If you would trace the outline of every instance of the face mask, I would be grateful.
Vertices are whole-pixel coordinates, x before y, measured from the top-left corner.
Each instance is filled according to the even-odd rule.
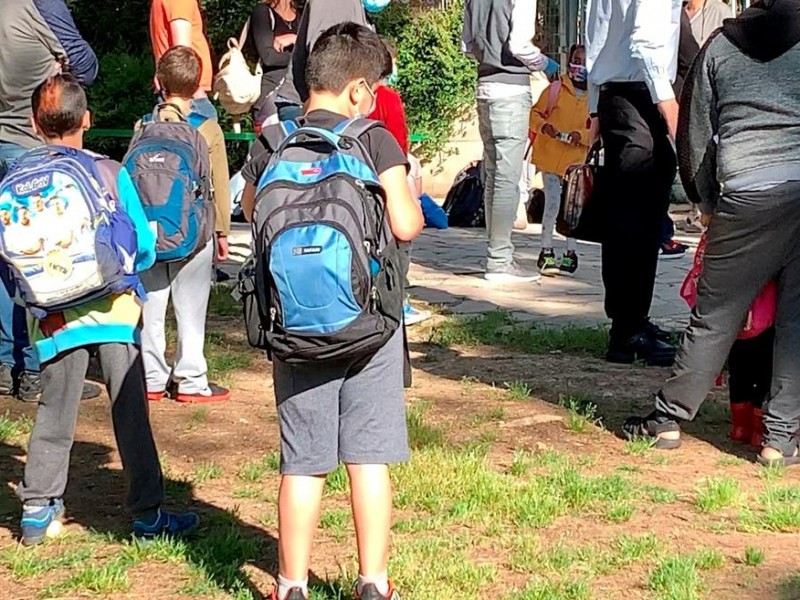
[[[569,64],[569,71],[570,77],[574,83],[586,83],[588,76],[588,70],[585,66],[581,65],[573,64]]]
[[[367,117],[372,114],[375,110],[377,102],[377,98],[376,94],[372,91],[371,87],[364,83],[363,85],[372,99],[371,104],[369,110],[365,114],[360,112],[356,114],[354,118],[363,118]]]
[[[376,14],[382,12],[389,4],[391,0],[362,0],[362,4],[366,12],[372,14]]]
[[[397,68],[395,65],[392,72],[389,76],[385,78],[384,83],[388,86],[392,87],[396,86],[399,78]]]

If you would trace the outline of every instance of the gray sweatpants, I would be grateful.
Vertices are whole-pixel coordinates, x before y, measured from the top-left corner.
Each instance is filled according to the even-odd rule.
[[[708,242],[703,271],[699,280],[697,303],[673,372],[656,401],[656,408],[678,419],[689,420],[694,418],[722,368],[746,317],[746,313],[760,291],[769,280],[779,280],[779,290],[772,389],[765,411],[766,444],[784,451],[791,449],[791,439],[800,424],[800,182],[790,182],[767,191],[729,194],[723,197],[708,231]]]
[[[144,306],[143,317],[142,347],[148,391],[157,393],[165,390],[171,378],[178,383],[180,394],[195,394],[204,392],[208,389],[207,364],[204,353],[206,318],[211,287],[214,252],[214,243],[210,241],[205,248],[188,261],[155,264],[151,269],[141,274],[148,298]],[[166,313],[171,296],[177,324],[177,349],[172,370],[166,360]]]
[[[16,491],[25,505],[47,505],[51,499],[63,497],[67,483],[70,457],[85,377],[90,360],[90,348],[83,347],[65,353],[42,366],[41,374],[43,390],[30,440],[24,478]],[[163,500],[163,485],[161,468],[149,420],[141,354],[139,348],[131,344],[110,343],[98,345],[96,348],[106,387],[111,400],[111,415],[117,444],[128,483],[127,507],[134,517],[145,514],[160,506]]]

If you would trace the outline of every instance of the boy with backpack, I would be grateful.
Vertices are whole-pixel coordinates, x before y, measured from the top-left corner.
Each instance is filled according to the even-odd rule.
[[[70,455],[84,382],[91,353],[97,353],[111,403],[112,422],[129,487],[127,505],[135,519],[133,529],[136,537],[149,538],[166,533],[184,533],[197,526],[197,515],[162,512],[163,484],[160,464],[149,421],[139,343],[141,310],[144,295],[137,273],[153,264],[154,242],[127,171],[107,158],[83,150],[83,134],[90,122],[85,93],[71,74],[52,76],[37,88],[32,98],[34,126],[47,145],[24,154],[0,187],[0,205],[16,208],[21,221],[0,227],[0,256],[14,276],[20,299],[32,316],[30,336],[42,364],[42,396],[30,440],[24,478],[17,491],[23,503],[22,544],[33,545],[59,533],[65,509],[62,498],[67,483]]]
[[[201,66],[196,51],[180,46],[168,50],[159,61],[156,73],[166,100],[141,121],[124,162],[132,177],[151,227],[157,232],[156,264],[141,277],[149,298],[144,310],[142,342],[149,400],[159,402],[166,394],[183,403],[205,403],[226,401],[230,395],[230,391],[208,381],[206,360],[204,354],[206,315],[211,288],[214,260],[225,261],[228,255],[227,237],[230,227],[230,201],[228,164],[223,133],[217,121],[191,113],[191,102],[200,84]],[[172,370],[166,360],[166,313],[171,296],[177,322],[177,350]]]
[[[585,161],[589,149],[588,145],[590,116],[588,108],[587,75],[585,64],[585,50],[583,46],[576,45],[571,48],[569,55],[569,76],[565,75],[551,84],[543,93],[530,115],[530,130],[533,138],[532,163],[543,173],[545,205],[542,223],[542,246],[537,264],[541,274],[545,276],[574,276],[578,267],[577,244],[575,239],[567,239],[567,248],[561,258],[557,260],[553,245],[553,232],[561,205],[562,182],[568,168]]]
[[[348,22],[323,32],[309,58],[307,73],[310,95],[306,115],[296,124],[288,122],[265,129],[242,173],[248,183],[243,200],[245,213],[254,223],[258,307],[274,365],[273,373],[281,436],[281,480],[279,504],[279,576],[272,600],[305,600],[308,596],[308,572],[311,547],[318,520],[325,477],[343,461],[350,479],[360,564],[356,595],[361,600],[399,599],[387,577],[392,498],[388,464],[409,459],[403,388],[402,278],[398,264],[397,241],[411,241],[423,228],[421,208],[408,189],[406,156],[389,132],[379,123],[358,117],[372,113],[384,66],[385,49],[377,35],[365,27]]]

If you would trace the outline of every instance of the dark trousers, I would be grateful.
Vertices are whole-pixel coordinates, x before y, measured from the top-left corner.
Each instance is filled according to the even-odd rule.
[[[670,188],[676,171],[676,157],[668,136],[666,125],[644,84],[631,83],[605,85],[600,94],[598,110],[601,135],[605,150],[605,173],[602,193],[607,217],[602,248],[602,272],[605,289],[605,310],[612,323],[611,335],[622,340],[638,332],[649,315],[655,281],[662,224],[668,208]]]
[[[728,360],[729,382],[729,393],[731,403],[748,403],[760,409],[769,395],[772,379],[773,353],[775,336],[773,327],[751,339],[737,339],[733,345]]]
[[[111,401],[111,415],[117,444],[128,483],[127,507],[135,518],[141,516],[159,507],[163,500],[163,485],[161,468],[149,420],[143,363],[139,348],[131,344],[108,343],[97,346],[97,352],[104,379]],[[52,499],[61,498],[67,485],[70,458],[85,376],[91,354],[89,348],[79,348],[62,354],[42,366],[41,372],[43,391],[30,441],[23,483],[18,487],[18,495],[26,505],[45,505]]]
[[[778,308],[776,316],[773,373],[770,397],[765,407],[766,443],[777,449],[790,452],[793,448],[791,439],[800,424],[800,289],[800,182],[791,182],[766,191],[730,193],[723,196],[708,230],[708,241],[702,273],[698,282],[697,302],[671,377],[657,396],[656,408],[678,419],[689,420],[694,418],[722,368],[743,325],[748,310],[761,290],[769,280],[778,279]]]

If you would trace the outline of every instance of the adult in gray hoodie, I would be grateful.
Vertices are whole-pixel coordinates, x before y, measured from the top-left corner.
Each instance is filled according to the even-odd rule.
[[[800,453],[795,435],[800,424],[800,202],[800,36],[800,0],[761,0],[734,20],[726,21],[720,33],[710,40],[697,59],[684,87],[678,143],[681,176],[688,194],[705,214],[713,215],[708,231],[708,244],[695,308],[671,377],[656,397],[655,411],[643,418],[634,417],[625,422],[625,434],[652,437],[659,448],[677,448],[680,444],[679,420],[693,420],[720,371],[756,296],[769,280],[778,279],[779,287],[773,383],[770,399],[765,407],[765,445],[759,458],[763,464],[800,464]]]

